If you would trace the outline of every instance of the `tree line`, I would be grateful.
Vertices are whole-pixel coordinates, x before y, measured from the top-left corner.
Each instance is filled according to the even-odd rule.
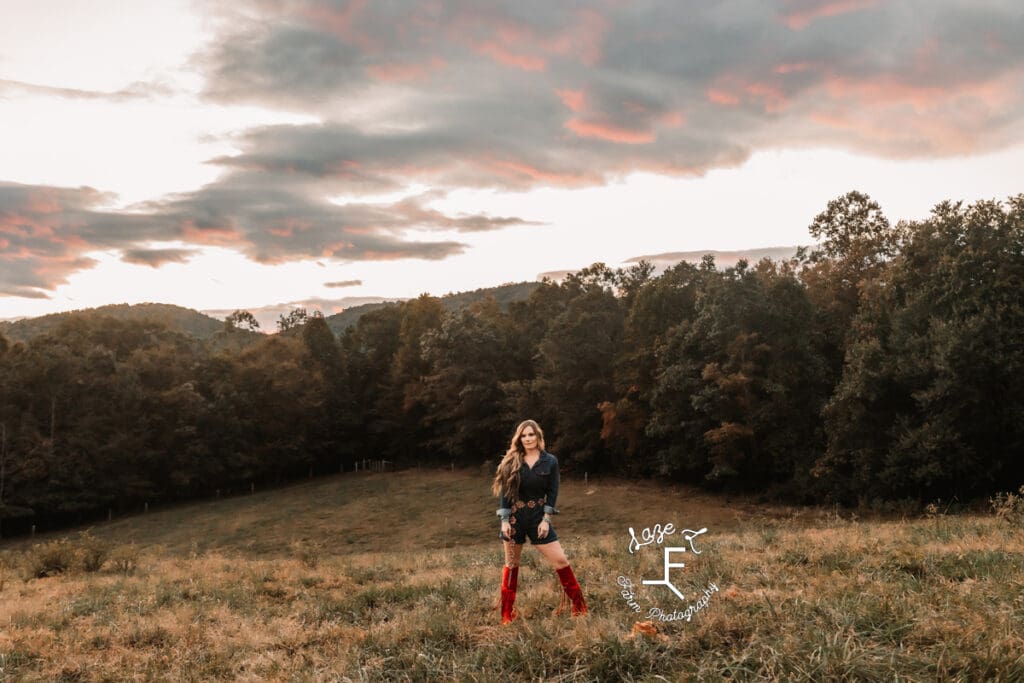
[[[452,312],[431,295],[369,311],[338,338],[318,314],[283,317],[279,334],[235,345],[255,320],[244,312],[235,313],[211,342],[176,333],[155,323],[83,315],[27,342],[0,341],[0,514],[7,530],[31,520],[53,526],[103,512],[135,510],[144,502],[179,500],[347,469],[363,459],[384,459],[407,465],[496,462],[518,420],[537,418],[566,471],[669,478],[722,490],[759,491],[797,501],[854,504],[878,500],[971,498],[1017,487],[1024,479],[1021,365],[1024,361],[1024,195],[969,205],[943,201],[923,220],[892,225],[869,196],[853,191],[830,202],[808,229],[818,245],[782,262],[765,260],[718,271],[711,257],[696,265],[682,262],[658,274],[648,262],[617,270],[598,264],[536,288],[526,300],[500,305],[491,298]]]

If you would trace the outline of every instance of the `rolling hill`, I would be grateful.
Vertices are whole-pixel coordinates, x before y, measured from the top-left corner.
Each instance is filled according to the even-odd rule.
[[[142,304],[113,304],[90,309],[86,309],[57,313],[14,321],[0,322],[0,333],[12,341],[26,341],[36,336],[56,330],[63,321],[76,316],[107,316],[126,321],[150,321],[164,324],[170,330],[202,339],[210,339],[225,326],[222,322],[194,310],[170,304],[152,303]]]
[[[1024,572],[1024,539],[1017,528],[991,515],[933,516],[915,519],[865,520],[829,509],[767,507],[658,483],[567,479],[555,525],[587,600],[590,614],[576,619],[558,608],[562,593],[555,574],[533,546],[523,551],[514,622],[502,627],[496,607],[503,559],[486,469],[452,472],[347,473],[268,492],[169,508],[108,523],[63,541],[50,537],[0,543],[0,680],[163,680],[602,681],[763,680],[767,681],[958,680],[1024,680],[1020,593]],[[650,529],[666,523],[708,531],[666,566],[663,550],[688,543],[674,531],[662,543]],[[43,561],[71,560],[70,570],[39,574]],[[628,544],[630,525],[645,545]]]

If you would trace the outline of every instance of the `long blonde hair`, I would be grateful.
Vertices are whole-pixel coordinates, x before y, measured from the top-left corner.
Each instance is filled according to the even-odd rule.
[[[521,438],[522,432],[528,427],[532,427],[538,439],[538,447],[542,452],[545,448],[544,433],[536,421],[528,419],[518,425],[512,438],[509,448],[499,464],[492,485],[492,493],[496,496],[504,495],[510,500],[517,499],[520,480],[520,471],[525,453]]]

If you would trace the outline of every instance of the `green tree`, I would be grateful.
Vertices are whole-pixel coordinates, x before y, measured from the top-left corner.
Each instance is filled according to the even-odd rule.
[[[348,414],[347,431],[359,436],[350,443],[352,458],[359,453],[385,453],[389,447],[393,422],[386,406],[391,405],[388,386],[384,380],[390,374],[393,361],[398,349],[404,309],[399,305],[393,304],[369,312],[360,317],[355,325],[347,330],[341,339],[346,374],[345,385],[349,387],[352,409]]]
[[[614,381],[617,400],[602,402],[601,409],[603,423],[601,435],[606,445],[624,455],[623,462],[626,470],[635,474],[650,474],[657,471],[647,454],[657,451],[661,446],[646,433],[651,413],[650,401],[656,385],[659,353],[665,342],[665,335],[673,327],[694,317],[697,295],[707,273],[686,262],[680,262],[657,277],[650,277],[650,271],[645,268],[637,273],[621,303],[629,308],[624,325],[622,343],[614,361]]]
[[[1024,194],[1003,202],[983,201],[970,206],[947,202],[937,205],[928,219],[908,225],[908,238],[900,254],[866,292],[862,309],[855,319],[843,376],[827,409],[828,448],[817,469],[836,497],[848,501],[865,498],[970,496],[989,493],[1007,481],[1020,481],[1024,474],[1018,455],[1024,443],[1024,430],[1019,419],[1024,403],[1024,392],[1018,379],[1024,360],[1019,340],[1024,333],[1024,313],[1019,298],[1024,279]]]
[[[429,372],[424,378],[420,403],[426,407],[423,418],[433,435],[427,443],[433,452],[450,456],[461,462],[474,464],[487,457],[495,457],[505,451],[510,426],[505,414],[505,395],[501,385],[522,375],[511,349],[511,328],[496,301],[490,299],[458,312],[448,313],[439,328],[426,334],[423,340],[424,357],[429,364]]]
[[[286,332],[292,329],[300,327],[306,323],[309,316],[305,308],[300,307],[292,310],[286,315],[279,315],[277,326],[279,332]]]
[[[238,329],[245,329],[251,331],[259,331],[260,325],[252,313],[246,310],[237,310],[225,318],[225,330],[232,331]]]
[[[808,229],[811,235],[820,242],[818,248],[811,251],[800,276],[808,288],[808,294],[817,311],[823,349],[829,359],[834,381],[838,381],[851,323],[859,308],[863,289],[873,279],[882,273],[887,264],[898,254],[905,237],[904,225],[892,226],[877,203],[864,193],[852,191],[829,202],[826,209],[814,218]]]
[[[381,387],[376,409],[380,427],[390,435],[383,453],[394,460],[404,459],[414,456],[418,460],[428,455],[425,449],[434,437],[424,417],[431,407],[425,396],[423,384],[425,376],[430,372],[430,363],[425,355],[423,347],[425,337],[441,326],[446,309],[438,298],[423,293],[419,298],[401,304],[401,322],[392,360],[388,369],[380,379]]]
[[[557,435],[551,444],[565,462],[596,467],[605,465],[606,450],[601,439],[602,420],[601,405],[615,398],[614,369],[616,355],[621,343],[625,315],[623,307],[612,290],[617,275],[602,264],[595,265],[569,276],[562,287],[572,295],[562,311],[551,321],[539,346],[537,379],[534,388],[546,401],[551,423],[544,427]]]
[[[734,488],[762,488],[769,485],[800,490],[809,482],[809,470],[823,443],[818,415],[831,387],[822,380],[823,362],[813,343],[813,312],[803,287],[790,267],[764,260],[751,270],[745,261],[717,276],[707,275],[697,301],[696,315],[692,321],[685,320],[670,331],[661,354],[658,382],[653,393],[649,432],[662,446],[658,454],[664,473]]]

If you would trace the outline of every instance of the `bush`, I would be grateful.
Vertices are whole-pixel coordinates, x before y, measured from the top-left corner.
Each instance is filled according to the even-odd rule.
[[[62,539],[34,545],[26,554],[25,560],[27,573],[32,578],[42,578],[63,573],[75,564],[75,549],[66,537]]]
[[[105,541],[97,538],[91,534],[89,529],[80,533],[75,552],[78,566],[85,572],[96,572],[100,570],[110,555],[110,545]]]
[[[990,500],[990,505],[993,512],[996,517],[1016,527],[1024,526],[1024,484],[1016,492],[998,493]]]
[[[132,573],[138,568],[140,553],[137,547],[133,544],[127,545],[118,545],[111,550],[109,556],[109,560],[114,570],[126,575]]]
[[[13,567],[10,557],[6,554],[0,554],[0,592],[2,592],[9,577],[10,571]]]
[[[293,555],[303,563],[308,568],[316,568],[324,549],[322,544],[309,541],[305,539],[302,539],[291,542],[290,547]]]

